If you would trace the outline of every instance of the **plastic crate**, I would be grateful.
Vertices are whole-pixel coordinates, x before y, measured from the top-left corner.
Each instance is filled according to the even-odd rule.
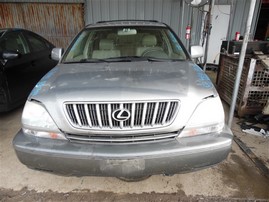
[[[260,61],[253,58],[245,57],[244,65],[240,82],[239,90],[236,103],[236,108],[237,112],[240,117],[250,114],[257,114],[261,113],[266,104],[269,97],[269,71]],[[230,105],[232,101],[233,90],[235,82],[238,67],[239,57],[232,56],[221,54],[220,59],[218,71],[217,82],[217,87],[220,97]]]

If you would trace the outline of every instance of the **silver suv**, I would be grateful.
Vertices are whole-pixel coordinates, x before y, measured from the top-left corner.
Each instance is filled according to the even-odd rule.
[[[111,176],[129,178],[133,178],[157,174],[172,174],[200,169],[219,163],[226,158],[231,148],[233,133],[224,125],[224,113],[219,96],[210,80],[194,62],[174,32],[165,24],[153,21],[108,21],[89,25],[80,32],[63,55],[60,48],[53,49],[52,58],[59,60],[59,64],[41,79],[32,91],[24,108],[22,118],[22,128],[15,137],[13,142],[16,153],[21,162],[31,168],[67,175],[78,175]],[[203,53],[199,47],[192,47],[192,58],[201,57]]]

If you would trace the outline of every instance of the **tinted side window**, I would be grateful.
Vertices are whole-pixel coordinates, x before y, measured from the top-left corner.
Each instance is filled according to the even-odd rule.
[[[38,37],[29,33],[26,35],[29,42],[32,48],[33,52],[37,52],[39,51],[46,50],[48,48],[45,41],[44,41]]]
[[[28,45],[25,40],[23,36],[20,32],[13,32],[6,34],[2,39],[1,37],[0,44],[0,51],[15,51],[20,53],[21,54],[25,54],[29,53],[29,49]]]

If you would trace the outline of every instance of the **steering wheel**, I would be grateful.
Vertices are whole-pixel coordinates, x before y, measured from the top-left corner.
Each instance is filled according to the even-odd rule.
[[[168,56],[162,49],[158,48],[150,48],[152,49],[148,49],[144,51],[141,55],[142,56],[147,57],[145,56],[149,57],[164,58],[168,58]]]

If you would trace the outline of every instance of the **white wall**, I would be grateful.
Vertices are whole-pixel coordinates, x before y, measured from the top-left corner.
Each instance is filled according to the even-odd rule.
[[[214,13],[212,19],[212,26],[209,44],[208,52],[207,63],[218,64],[219,60],[220,48],[223,40],[227,40],[228,29],[229,25],[230,13],[230,6],[228,5],[215,5],[214,8]],[[205,6],[205,10],[208,10],[208,6]]]

